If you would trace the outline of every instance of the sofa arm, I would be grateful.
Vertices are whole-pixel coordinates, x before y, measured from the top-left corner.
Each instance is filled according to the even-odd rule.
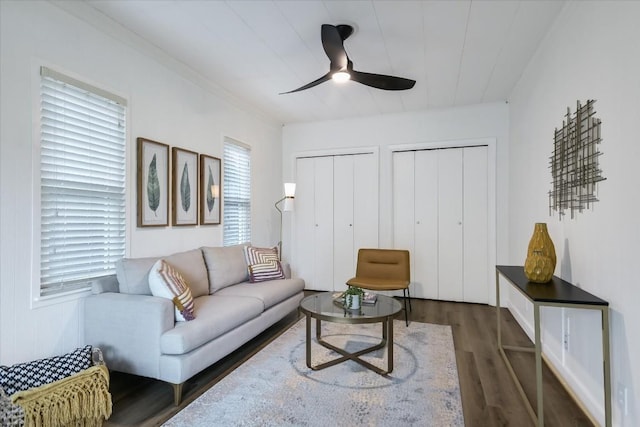
[[[175,327],[174,316],[174,307],[171,300],[154,296],[111,293],[87,296],[84,301],[84,330],[85,342],[98,347],[102,350],[107,366],[113,370],[155,378],[159,377],[160,339],[163,333]]]

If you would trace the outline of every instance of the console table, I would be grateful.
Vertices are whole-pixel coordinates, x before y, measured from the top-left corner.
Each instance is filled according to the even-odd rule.
[[[555,276],[549,283],[542,284],[529,282],[522,266],[496,266],[496,289],[497,333],[498,349],[518,390],[526,405],[533,422],[539,426],[544,426],[543,397],[542,370],[542,350],[540,334],[540,307],[545,306],[601,310],[604,393],[605,423],[607,427],[611,427],[611,388],[609,346],[609,303]],[[501,335],[500,290],[499,276],[504,277],[508,282],[533,304],[535,337],[534,347],[526,347],[503,345]],[[537,411],[537,415],[528,399],[504,350],[535,352]]]

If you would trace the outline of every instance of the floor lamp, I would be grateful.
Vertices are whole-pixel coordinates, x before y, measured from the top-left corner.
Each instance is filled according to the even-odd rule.
[[[280,238],[278,244],[278,256],[281,261],[282,258],[282,239],[283,217],[283,212],[288,211],[294,211],[294,203],[295,191],[296,183],[284,183],[284,190],[285,196],[279,200],[275,203],[275,207],[278,211],[280,215]],[[278,204],[284,202],[281,210]]]

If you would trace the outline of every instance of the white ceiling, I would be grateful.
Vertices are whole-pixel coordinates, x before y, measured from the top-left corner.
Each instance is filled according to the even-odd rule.
[[[511,91],[564,4],[560,1],[486,1],[377,1],[269,1],[127,0],[86,0],[88,4],[195,71],[222,91],[283,123],[313,121],[421,110],[507,100]],[[383,91],[352,82],[340,85],[331,81],[295,94],[278,95],[317,79],[329,70],[329,61],[321,45],[320,30],[322,23],[335,24],[346,23],[354,26],[355,32],[344,45],[357,71],[395,75],[416,80],[415,88],[405,91]]]

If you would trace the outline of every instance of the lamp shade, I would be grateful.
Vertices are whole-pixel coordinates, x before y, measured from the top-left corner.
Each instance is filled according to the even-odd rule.
[[[294,211],[294,200],[296,185],[295,183],[284,183],[284,188],[285,196],[283,206],[283,211]]]
[[[284,183],[284,189],[285,197],[289,198],[290,197],[294,197],[295,195],[296,184],[294,183]]]

